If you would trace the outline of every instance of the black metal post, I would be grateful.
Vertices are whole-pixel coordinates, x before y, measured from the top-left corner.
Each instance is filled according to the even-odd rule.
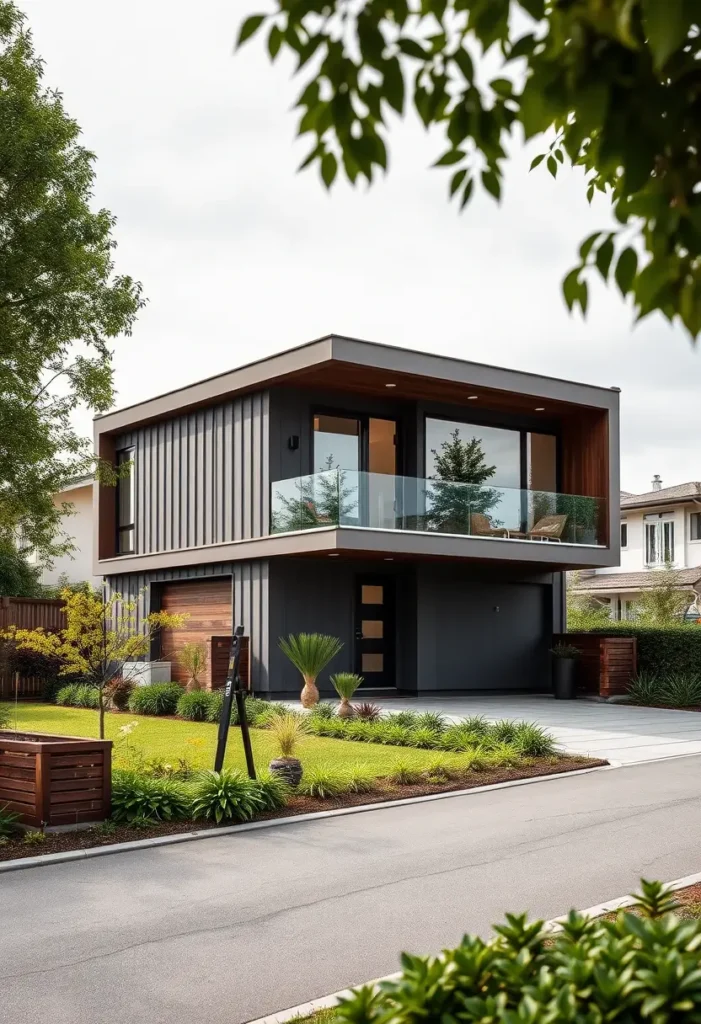
[[[236,628],[232,637],[226,683],[219,724],[214,770],[221,771],[223,766],[230,725],[231,712],[235,695],[236,699],[239,719],[248,773],[250,779],[256,779],[256,774],[251,745],[245,706],[245,697],[241,687],[239,672],[241,649],[241,638],[243,634],[243,626],[239,624]]]

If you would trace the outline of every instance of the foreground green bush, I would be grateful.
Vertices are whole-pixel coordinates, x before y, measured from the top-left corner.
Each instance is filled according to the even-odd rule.
[[[700,920],[680,920],[670,912],[675,904],[662,885],[643,881],[639,900],[640,916],[621,912],[614,921],[587,918],[572,911],[559,934],[548,934],[540,921],[529,923],[524,915],[507,915],[506,923],[496,927],[496,937],[489,941],[467,935],[456,949],[444,951],[438,958],[403,955],[401,978],[378,987],[362,987],[335,1009],[336,1019],[347,1024],[417,1024],[421,1022],[493,1024],[638,1024],[692,1024],[701,1020]]]
[[[180,717],[192,721],[207,721],[213,703],[212,699],[215,695],[211,692],[200,690],[192,690],[194,691],[182,693],[176,705],[176,714]],[[219,709],[221,706],[221,701],[219,701]]]
[[[154,683],[135,687],[129,698],[128,705],[129,710],[135,714],[152,715],[171,715],[175,714],[178,703],[184,692],[183,688],[177,683],[172,682],[168,683]]]
[[[638,642],[638,672],[658,675],[667,675],[673,673],[689,674],[693,675],[701,673],[701,626],[691,623],[681,623],[671,626],[644,626],[628,622],[611,622],[605,627],[599,627],[588,631],[600,635],[636,637]]]
[[[167,778],[155,778],[150,775],[135,771],[118,771],[113,772],[112,781],[112,817],[114,821],[123,822],[150,820],[161,820],[166,821],[187,819],[190,815],[191,801],[184,787],[174,780]]]

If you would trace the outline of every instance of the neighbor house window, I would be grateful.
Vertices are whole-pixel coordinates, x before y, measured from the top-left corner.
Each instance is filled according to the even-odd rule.
[[[627,529],[627,522],[621,522],[620,531],[620,540],[621,548],[627,548],[627,536],[628,538]]]
[[[701,512],[694,512],[690,514],[690,538],[692,541],[701,540]]]
[[[118,471],[127,465],[131,464],[128,474],[119,478],[117,485],[117,554],[130,554],[135,552],[135,486],[133,460],[135,447],[120,449],[116,454],[116,462]]]
[[[661,565],[674,562],[674,519],[648,515],[645,519],[645,561],[648,566]]]

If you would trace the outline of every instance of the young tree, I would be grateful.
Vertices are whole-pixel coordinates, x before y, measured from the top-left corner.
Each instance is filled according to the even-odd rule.
[[[619,227],[598,232],[583,241],[576,266],[563,280],[564,297],[570,309],[577,305],[586,313],[590,273],[614,278],[623,296],[630,295],[639,319],[658,309],[671,321],[680,321],[694,340],[701,329],[701,124],[698,109],[698,69],[701,56],[701,6],[697,0],[396,0],[392,4],[378,0],[274,0],[271,15],[252,15],[243,22],[238,39],[241,45],[267,23],[267,45],[271,58],[291,50],[305,79],[296,104],[301,112],[298,134],[312,134],[312,147],[302,167],[315,163],[327,188],[341,169],[352,184],[388,167],[387,139],[391,118],[412,106],[427,129],[435,126],[448,143],[436,166],[451,168],[450,191],[462,209],[469,201],[476,183],[499,200],[504,163],[517,127],[527,139],[541,138],[546,151],[537,157],[554,177],[565,161],[581,169],[588,198],[597,190],[610,197]]]
[[[55,506],[51,497],[73,478],[96,469],[90,441],[76,434],[71,415],[79,404],[101,413],[114,402],[110,341],[130,331],[142,302],[140,285],[127,276],[115,276],[112,259],[114,217],[106,210],[92,210],[95,156],[80,144],[80,127],[64,111],[61,94],[43,85],[43,63],[36,54],[24,17],[11,0],[0,0],[0,529],[0,536],[13,542],[20,533],[44,562],[73,546],[61,532],[61,521],[71,505]]]
[[[99,736],[104,739],[105,689],[113,680],[134,678],[135,663],[149,655],[151,642],[161,628],[179,628],[185,617],[163,612],[151,613],[138,622],[137,615],[140,595],[130,601],[115,592],[106,601],[97,590],[72,591],[67,589],[61,595],[65,603],[66,626],[57,632],[49,633],[40,628],[35,630],[13,629],[2,634],[5,639],[13,641],[17,648],[34,651],[56,661],[60,666],[59,675],[77,678],[95,687],[98,692]]]
[[[426,521],[430,528],[459,533],[469,533],[471,514],[486,514],[499,502],[502,495],[498,489],[481,486],[494,475],[497,466],[487,466],[480,440],[474,437],[469,440],[462,440],[457,427],[450,435],[450,439],[441,444],[440,451],[432,449],[435,467],[435,476],[431,477],[432,483],[426,492],[427,502]]]
[[[657,625],[667,625],[679,623],[692,602],[694,595],[684,586],[680,572],[674,569],[671,563],[667,563],[664,568],[653,571],[649,574],[651,585],[641,592],[639,599],[633,605],[634,618],[642,624]]]
[[[580,573],[575,571],[566,574],[566,596],[567,630],[571,632],[587,631],[606,626],[611,622],[610,611],[609,607],[598,602],[589,595],[577,593],[575,589],[580,578]]]
[[[24,551],[20,549],[13,541],[0,535],[0,596],[21,597],[33,597],[40,596],[42,592],[40,581],[40,570],[38,566],[30,564]]]
[[[187,691],[201,690],[200,676],[206,671],[207,663],[207,652],[204,644],[193,642],[187,642],[176,655],[178,661],[187,672],[189,677],[186,687]]]
[[[345,519],[357,513],[358,505],[358,480],[354,486],[346,486],[347,472],[333,465],[333,454],[326,458],[326,468],[322,473],[305,476],[294,481],[295,495],[291,496],[277,490],[272,515],[273,532],[285,532],[334,525],[342,525]]]

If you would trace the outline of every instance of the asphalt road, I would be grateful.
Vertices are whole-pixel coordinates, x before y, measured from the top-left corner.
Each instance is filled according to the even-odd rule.
[[[399,950],[433,951],[457,942],[465,930],[484,932],[508,910],[525,910],[549,918],[628,893],[641,877],[671,879],[701,870],[701,757],[690,757],[399,808],[382,810],[0,875],[0,1020],[17,1024],[189,1024],[237,1024],[397,969]]]

